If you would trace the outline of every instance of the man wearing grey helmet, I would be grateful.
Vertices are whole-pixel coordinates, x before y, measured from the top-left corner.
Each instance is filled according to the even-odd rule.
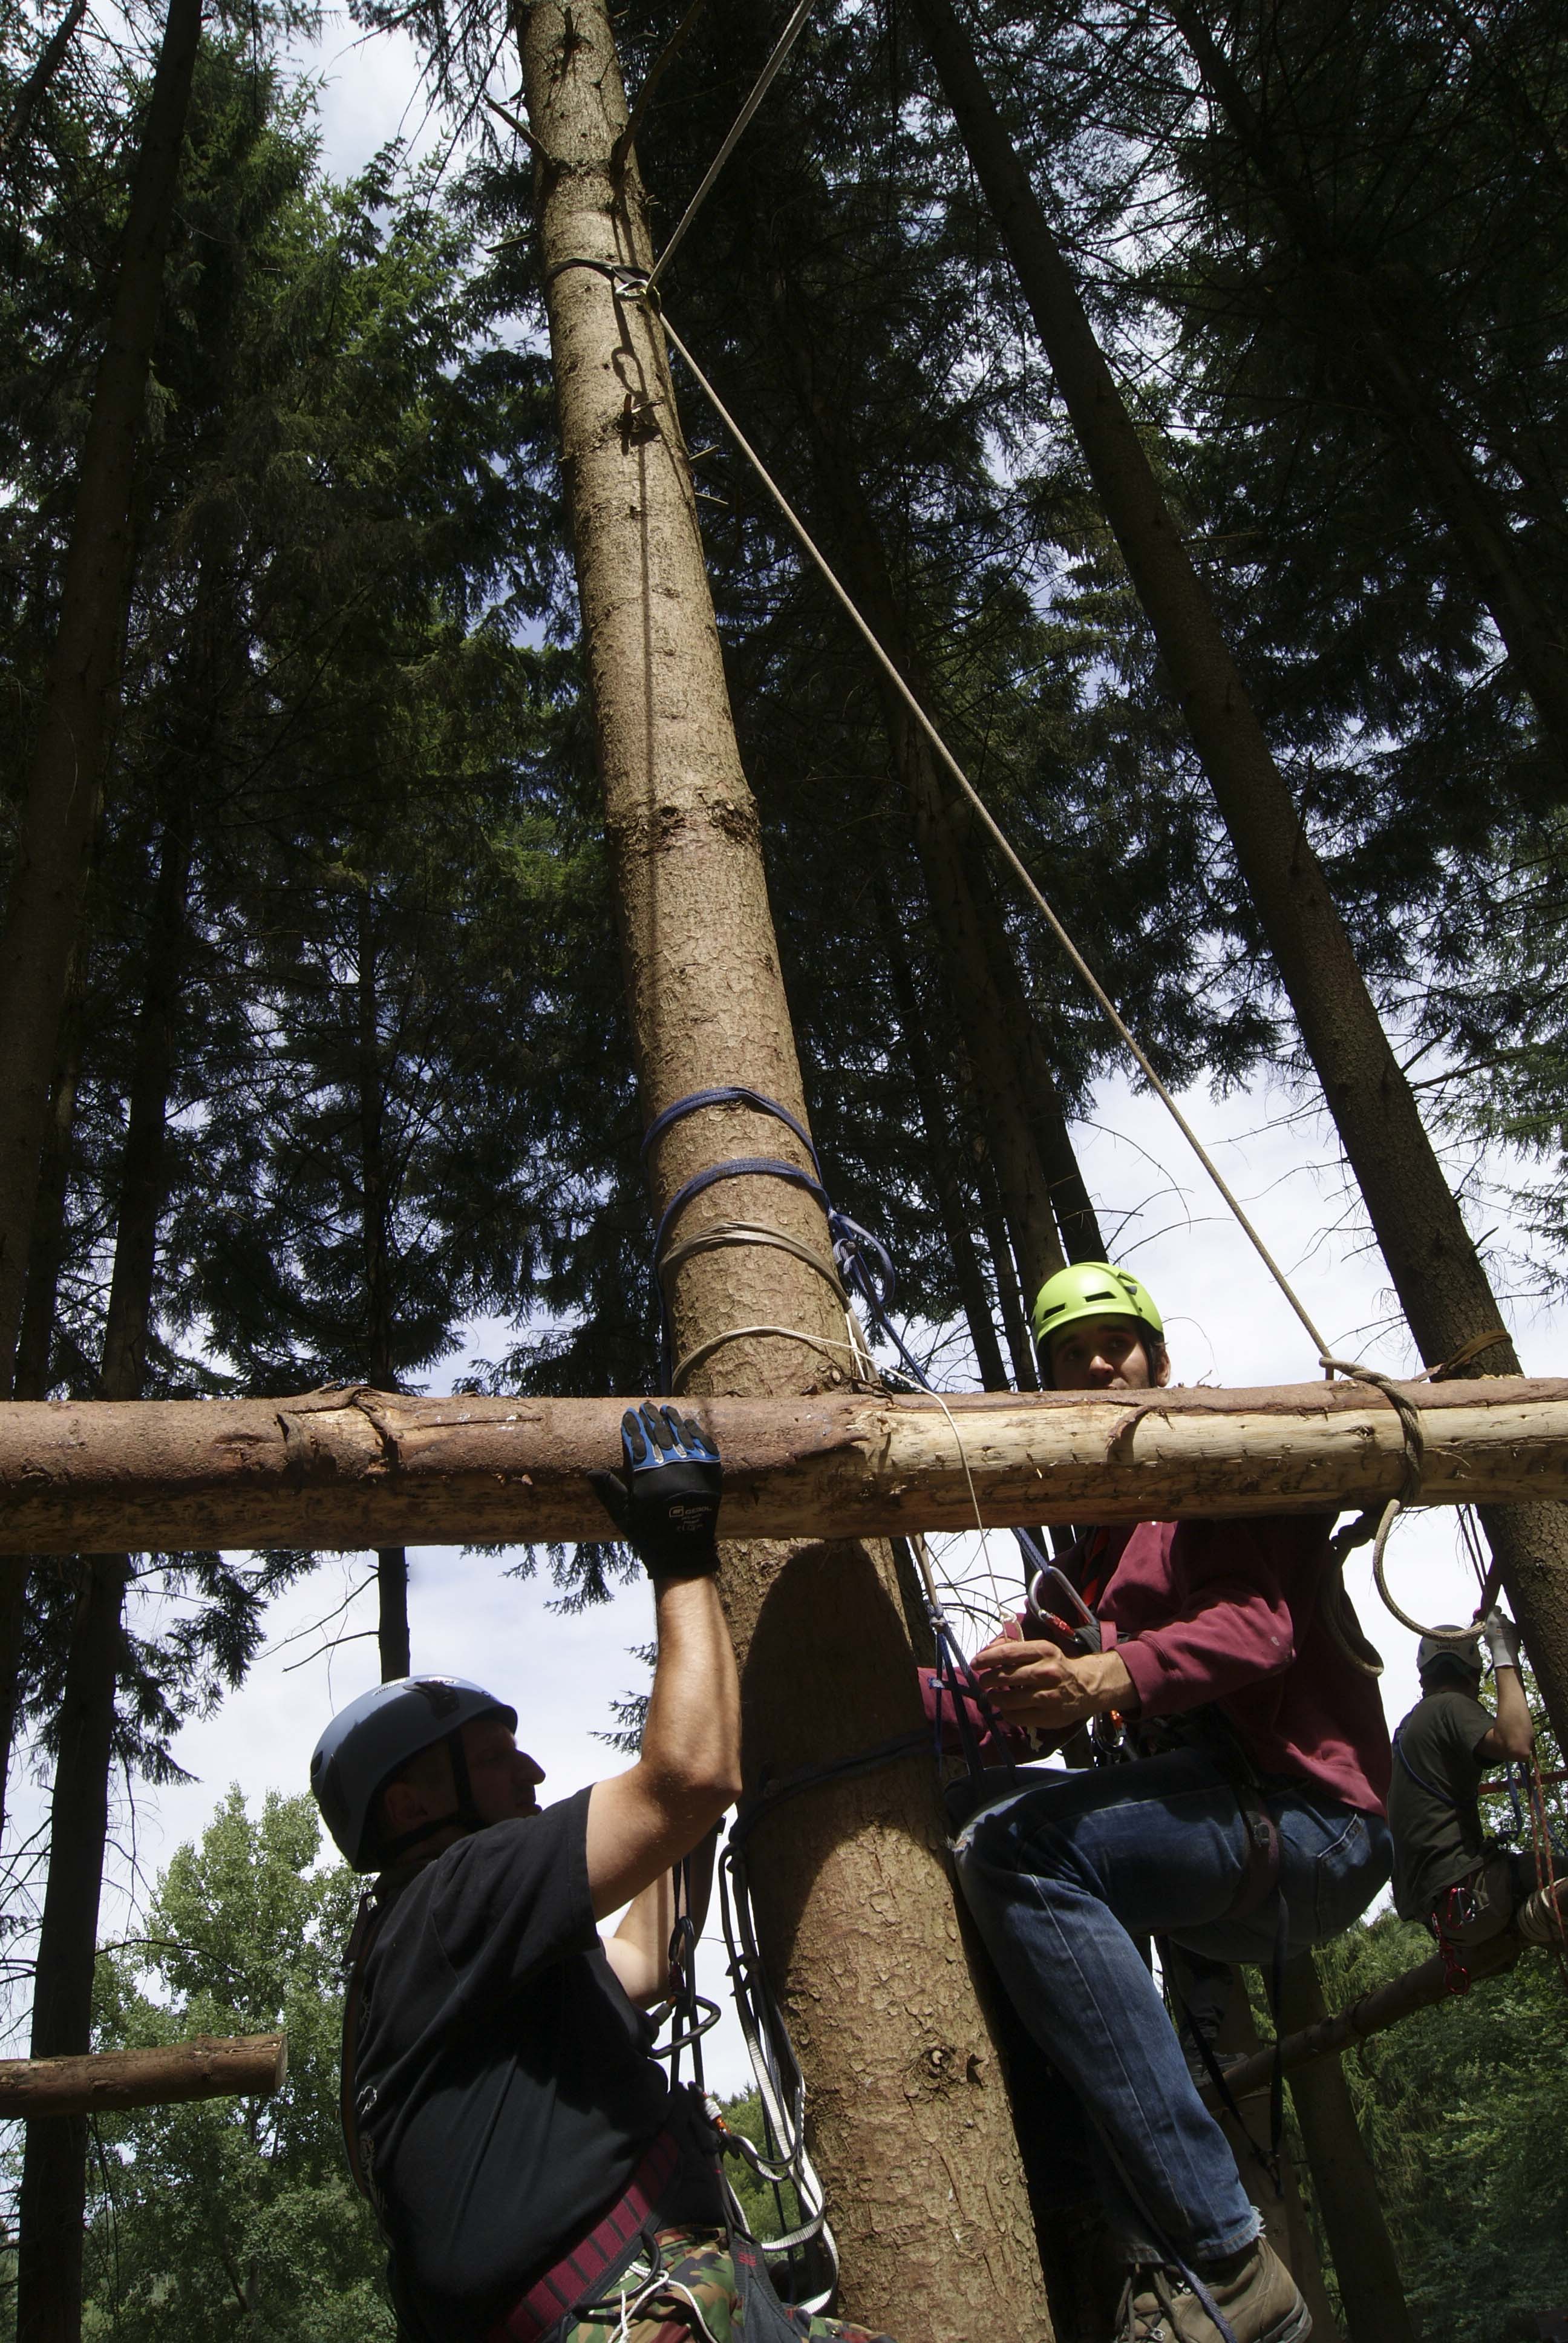
[[[640,1556],[653,1582],[658,1654],[638,1759],[631,1767],[541,1810],[542,1769],[516,1745],[517,1710],[479,1685],[441,1676],[380,1684],[333,1719],[312,1758],[311,1785],[335,1841],[355,1869],[377,1873],[349,1945],[344,2042],[343,2126],[351,2166],[381,2223],[400,2333],[416,2343],[604,2343],[604,2302],[624,2343],[744,2331],[749,2343],[800,2337],[887,2340],[779,2308],[746,2238],[731,2237],[707,2116],[648,2055],[655,2029],[644,2012],[669,1997],[676,1907],[671,1869],[689,1856],[693,1907],[705,1904],[716,1826],[739,1789],[739,1698],[735,1660],[715,1587],[720,1458],[703,1431],[671,1407],[647,1403],[623,1417],[623,1473],[593,1476],[617,1534]],[[597,1926],[625,1905],[627,1913],[607,1945]]]
[[[1496,1606],[1473,1629],[1445,1628],[1422,1639],[1417,1654],[1422,1696],[1392,1737],[1396,1762],[1387,1805],[1394,1849],[1392,1885],[1396,1909],[1402,1918],[1422,1920],[1444,1945],[1461,1948],[1495,1936],[1512,1922],[1528,1943],[1562,1942],[1563,1925],[1544,1887],[1532,1889],[1520,1857],[1486,1841],[1478,1795],[1482,1774],[1492,1765],[1527,1759],[1533,1749],[1533,1730],[1520,1674],[1517,1631]],[[1481,1703],[1483,1646],[1493,1671],[1496,1715]]]

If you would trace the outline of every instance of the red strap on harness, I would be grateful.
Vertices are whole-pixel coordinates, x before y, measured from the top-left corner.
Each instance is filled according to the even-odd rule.
[[[622,2196],[590,2233],[575,2244],[487,2334],[484,2343],[538,2343],[567,2316],[595,2298],[596,2291],[620,2263],[642,2230],[678,2167],[680,2150],[674,2134],[666,2130],[654,2139]]]

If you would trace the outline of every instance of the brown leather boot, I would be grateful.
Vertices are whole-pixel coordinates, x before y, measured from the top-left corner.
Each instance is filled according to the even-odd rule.
[[[1141,2268],[1132,2271],[1126,2287],[1115,2343],[1305,2343],[1312,2331],[1312,2319],[1289,2272],[1265,2238],[1261,2238],[1226,2263],[1208,2267],[1198,2274],[1223,2323],[1219,2326],[1180,2271],[1168,2266]]]

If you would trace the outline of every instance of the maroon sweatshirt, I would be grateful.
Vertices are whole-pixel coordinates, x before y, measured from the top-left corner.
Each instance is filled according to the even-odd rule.
[[[1151,1718],[1216,1702],[1263,1773],[1302,1775],[1353,1808],[1382,1815],[1392,1766],[1378,1684],[1352,1666],[1324,1624],[1318,1601],[1332,1522],[1321,1515],[1142,1523],[1093,1533],[1064,1564],[1070,1574],[1102,1588],[1097,1603],[1104,1647],[1117,1652],[1135,1684],[1142,1715]]]

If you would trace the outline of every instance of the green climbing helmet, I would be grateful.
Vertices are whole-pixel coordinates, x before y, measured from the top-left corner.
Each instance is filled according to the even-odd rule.
[[[1049,1338],[1076,1322],[1108,1316],[1131,1317],[1161,1343],[1165,1339],[1162,1320],[1151,1294],[1134,1274],[1104,1262],[1074,1262],[1053,1274],[1040,1290],[1031,1316],[1034,1342],[1043,1357]]]

